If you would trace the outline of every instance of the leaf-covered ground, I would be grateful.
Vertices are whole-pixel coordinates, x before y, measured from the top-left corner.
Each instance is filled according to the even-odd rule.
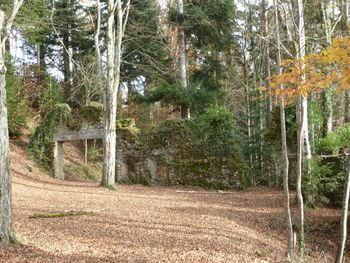
[[[224,193],[171,187],[117,186],[117,191],[113,192],[99,187],[97,183],[58,181],[47,176],[26,159],[24,150],[15,145],[12,156],[14,228],[20,244],[4,249],[0,249],[0,262],[219,262],[284,262],[285,245],[282,192],[264,188],[240,192]],[[336,230],[339,218],[339,210],[318,209],[308,211],[308,262],[325,262],[326,257],[330,263],[335,250]],[[51,218],[30,218],[33,214],[46,212],[79,210],[94,211],[94,215],[85,215]]]

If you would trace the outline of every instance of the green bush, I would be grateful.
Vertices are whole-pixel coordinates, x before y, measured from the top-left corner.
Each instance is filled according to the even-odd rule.
[[[335,155],[339,154],[342,149],[350,147],[350,126],[346,126],[346,127],[341,128],[336,131],[330,133],[325,137],[318,140],[315,145],[316,151],[318,154],[329,155]]]
[[[305,173],[302,184],[302,191],[305,199],[305,203],[310,206],[314,207],[320,204],[339,205],[341,201],[342,192],[344,180],[344,173],[338,164],[339,160],[331,159],[324,159],[315,159],[310,162],[312,172],[309,174]]]
[[[303,177],[303,193],[307,203],[311,206],[315,206],[319,204],[328,204],[334,206],[340,206],[341,204],[346,167],[345,164],[345,158],[341,156],[343,149],[350,147],[350,126],[346,126],[328,134],[326,137],[316,140],[315,145],[316,159],[311,162],[312,173]]]

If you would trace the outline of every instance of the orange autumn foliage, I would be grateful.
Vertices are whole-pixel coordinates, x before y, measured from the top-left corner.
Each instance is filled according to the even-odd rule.
[[[289,100],[299,96],[307,97],[313,92],[318,93],[333,86],[336,91],[342,91],[350,88],[350,40],[348,37],[336,38],[329,47],[323,51],[315,54],[306,55],[303,59],[292,59],[284,60],[282,64],[283,68],[283,73],[280,75],[271,76],[269,87],[261,87],[259,91],[265,91],[267,96],[284,96]]]

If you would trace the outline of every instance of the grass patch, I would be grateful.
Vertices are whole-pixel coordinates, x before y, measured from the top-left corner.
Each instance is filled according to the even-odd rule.
[[[29,217],[29,218],[33,219],[42,218],[54,218],[72,216],[78,216],[85,215],[92,216],[96,215],[96,213],[92,211],[64,211],[62,212],[50,212],[36,213]]]
[[[107,185],[106,188],[111,191],[116,191],[116,187],[113,185]]]
[[[71,165],[66,168],[69,169],[70,169],[70,173],[71,173],[78,176],[79,177],[85,178],[92,181],[98,181],[98,175],[100,171],[91,166],[82,164],[71,164]]]

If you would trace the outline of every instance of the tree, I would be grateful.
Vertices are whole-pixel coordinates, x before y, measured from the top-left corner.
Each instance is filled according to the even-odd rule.
[[[287,220],[287,256],[288,258],[292,257],[293,253],[293,229],[291,213],[290,207],[289,188],[288,182],[289,180],[289,164],[287,144],[286,133],[285,103],[284,95],[280,95],[280,111],[281,133],[282,159],[283,185],[285,203],[285,216]],[[276,31],[277,55],[278,75],[282,75],[281,47],[281,44],[279,28],[279,3],[274,0],[275,15]],[[280,89],[283,90],[283,85],[280,85]]]
[[[9,33],[19,9],[23,5],[23,0],[13,0],[12,12],[8,19],[6,19],[4,10],[0,9],[0,245],[4,245],[8,244],[13,240],[12,227],[11,188],[11,180],[9,158],[10,149],[9,146],[9,139],[7,114],[6,93],[6,70],[4,57],[5,55],[5,44]]]
[[[116,129],[117,107],[117,102],[118,88],[120,84],[120,70],[122,54],[122,42],[128,18],[130,4],[130,0],[127,1],[123,7],[121,0],[113,1],[115,0],[108,0],[106,37],[107,53],[107,84],[105,92],[105,110],[104,125],[105,133],[103,145],[104,145],[103,164],[103,172],[101,185],[107,187],[113,187],[115,183],[116,144]]]
[[[302,94],[299,98],[297,109],[298,130],[297,137],[297,180],[296,184],[297,192],[297,196],[299,207],[299,242],[301,254],[303,254],[304,248],[304,205],[301,186],[302,180],[303,154],[305,153],[307,160],[311,159],[311,150],[309,141],[308,122],[308,104],[307,97]],[[301,81],[300,85],[304,85],[306,81],[306,76],[303,72],[305,69],[305,65],[304,61],[306,44],[305,39],[305,34],[303,2],[302,0],[296,0],[297,14],[298,22],[297,29],[298,47],[297,52],[297,56],[300,60],[299,69]]]

